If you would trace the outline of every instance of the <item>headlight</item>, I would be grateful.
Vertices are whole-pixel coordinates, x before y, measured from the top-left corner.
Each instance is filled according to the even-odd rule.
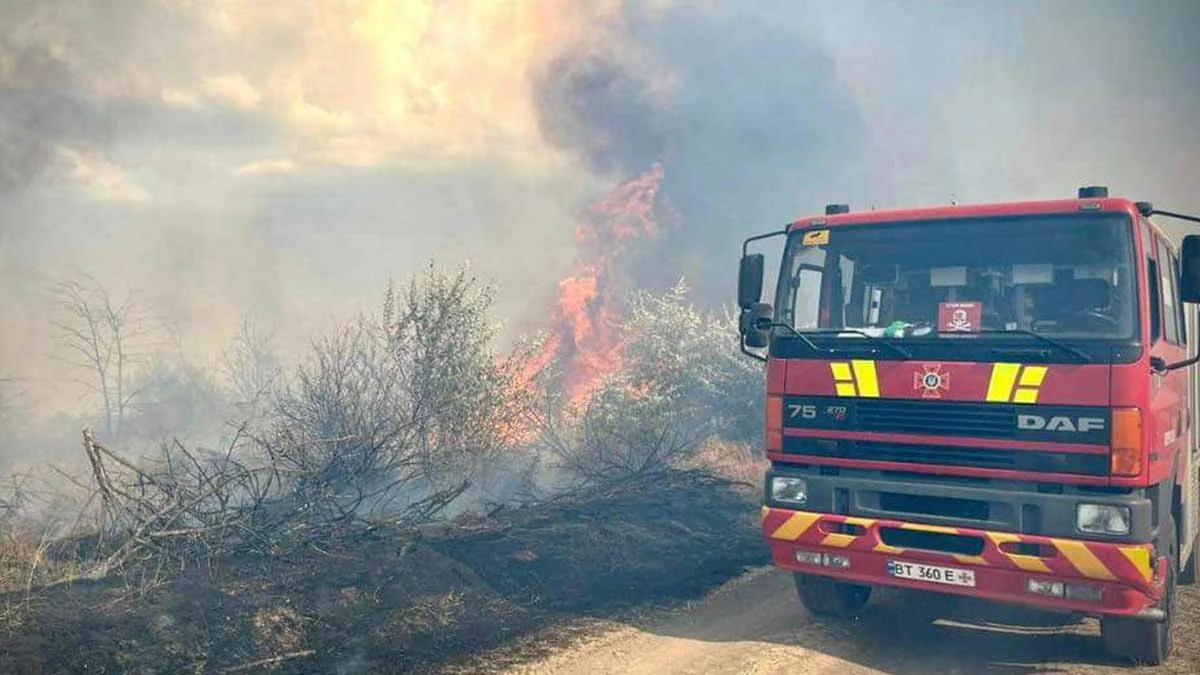
[[[805,479],[790,477],[776,477],[771,478],[771,497],[773,501],[802,505],[807,502],[807,488]]]
[[[1081,532],[1117,535],[1125,535],[1130,533],[1131,527],[1130,507],[1109,505],[1085,504],[1078,504],[1077,509],[1077,529]]]

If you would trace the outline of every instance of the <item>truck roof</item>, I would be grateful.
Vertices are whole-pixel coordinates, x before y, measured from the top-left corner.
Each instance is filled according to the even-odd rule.
[[[973,205],[957,205],[904,209],[875,210],[811,216],[798,219],[788,225],[787,230],[816,226],[829,227],[853,225],[947,219],[1012,216],[1078,212],[1120,212],[1135,215],[1139,212],[1134,201],[1122,198],[1086,198],[1075,199],[996,203]]]

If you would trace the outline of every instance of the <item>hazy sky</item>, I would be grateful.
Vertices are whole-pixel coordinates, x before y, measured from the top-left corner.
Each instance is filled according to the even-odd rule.
[[[0,4],[0,324],[0,371],[45,382],[59,375],[49,362],[47,285],[75,270],[88,270],[115,288],[141,288],[165,308],[191,345],[218,346],[242,314],[251,309],[296,345],[337,317],[375,303],[388,276],[404,276],[430,255],[449,264],[465,259],[500,285],[498,310],[517,327],[535,326],[574,255],[575,213],[617,182],[663,162],[666,194],[684,226],[661,251],[663,269],[687,273],[704,296],[719,301],[729,295],[739,239],[840,200],[859,208],[1071,196],[1079,185],[1096,183],[1167,208],[1200,211],[1200,40],[1200,3],[1188,1],[839,2],[375,0],[7,0]]]

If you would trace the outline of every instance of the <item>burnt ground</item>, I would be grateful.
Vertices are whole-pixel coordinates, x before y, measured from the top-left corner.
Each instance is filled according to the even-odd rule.
[[[593,621],[618,619],[647,604],[703,596],[708,590],[766,560],[766,550],[757,533],[757,490],[696,474],[684,474],[653,483],[595,493],[457,522],[415,534],[380,531],[270,555],[247,555],[208,560],[198,568],[144,570],[95,582],[79,582],[0,596],[0,673],[209,673],[232,672],[335,673],[431,672],[552,625],[586,626]]]

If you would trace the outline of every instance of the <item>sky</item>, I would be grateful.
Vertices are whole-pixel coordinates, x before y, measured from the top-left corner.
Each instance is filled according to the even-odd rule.
[[[134,289],[159,307],[190,351],[214,354],[249,312],[295,349],[339,319],[377,305],[388,278],[403,279],[430,258],[450,267],[463,261],[498,286],[496,310],[510,336],[541,326],[559,280],[576,258],[577,215],[614,186],[661,163],[664,195],[680,223],[652,253],[659,276],[686,275],[705,304],[730,299],[739,241],[837,201],[864,208],[1073,196],[1078,186],[1094,184],[1173,210],[1200,212],[1200,40],[1200,4],[1186,0],[1028,2],[636,0],[8,0],[0,5],[0,326],[0,377],[20,377],[34,402],[77,398],[53,352],[53,283],[86,271],[119,293]]]

